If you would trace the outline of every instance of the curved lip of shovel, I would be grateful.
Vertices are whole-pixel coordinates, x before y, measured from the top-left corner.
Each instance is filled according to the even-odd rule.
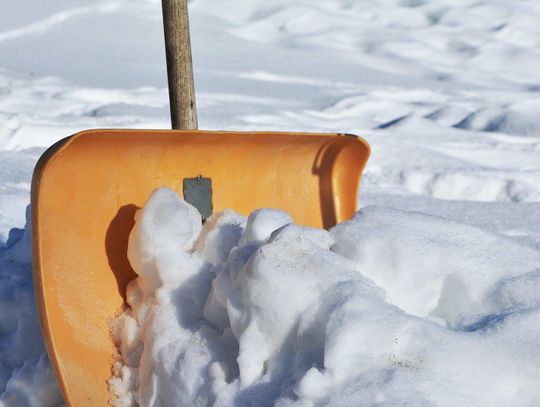
[[[37,182],[36,178],[42,173],[45,167],[54,157],[58,153],[78,138],[92,134],[105,133],[116,133],[121,134],[127,131],[134,133],[149,131],[142,129],[133,129],[105,128],[97,128],[95,129],[84,130],[58,140],[44,151],[38,160],[34,169],[32,180],[32,190],[34,190],[34,186]],[[261,135],[272,134],[298,136],[306,135],[315,136],[327,136],[331,135],[349,137],[356,139],[362,143],[367,150],[368,159],[371,154],[371,148],[369,144],[363,137],[350,133],[343,132],[339,133],[321,133],[299,132],[275,131],[240,131],[218,130],[183,130],[161,129],[151,130],[151,132],[166,134],[173,132],[179,134],[191,134],[195,133],[214,134],[235,134],[242,133],[248,135]]]

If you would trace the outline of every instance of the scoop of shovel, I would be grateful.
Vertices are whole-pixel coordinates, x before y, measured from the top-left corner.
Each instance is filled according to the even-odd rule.
[[[43,334],[51,361],[66,402],[70,406],[106,406],[111,398],[107,385],[116,356],[116,349],[110,335],[109,322],[124,308],[125,286],[135,275],[127,258],[128,237],[134,223],[134,215],[156,188],[167,186],[198,208],[204,218],[229,207],[245,215],[258,208],[269,207],[284,210],[300,225],[328,228],[351,217],[356,212],[359,181],[370,150],[366,141],[351,135],[265,132],[220,132],[198,131],[186,0],[163,0],[163,10],[172,126],[174,130],[90,130],[68,137],[49,148],[40,159],[34,171],[32,190],[33,264],[36,295]]]

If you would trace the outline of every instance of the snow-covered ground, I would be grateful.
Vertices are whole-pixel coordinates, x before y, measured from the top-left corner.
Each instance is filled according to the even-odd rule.
[[[210,129],[261,129],[353,132],[369,140],[373,153],[365,172],[359,202],[364,214],[349,231],[346,225],[334,232],[344,242],[354,239],[341,253],[382,290],[387,302],[381,303],[380,312],[405,313],[389,322],[421,317],[417,346],[405,341],[392,369],[371,354],[371,375],[407,368],[410,376],[372,394],[390,402],[421,401],[439,369],[452,368],[448,377],[476,377],[477,381],[490,381],[469,368],[490,359],[489,349],[501,355],[490,367],[520,373],[499,385],[508,386],[507,395],[520,388],[521,405],[537,405],[533,390],[538,383],[526,383],[528,364],[539,360],[539,345],[526,339],[540,336],[538,254],[540,247],[540,60],[540,0],[381,0],[377,1],[315,0],[197,0],[189,1],[200,128]],[[23,233],[33,165],[46,146],[78,130],[97,127],[164,128],[169,126],[160,2],[156,0],[1,0],[0,15],[0,406],[60,404],[39,334],[31,284],[29,230]],[[434,345],[443,334],[427,324],[434,315],[444,320],[446,335],[458,335],[443,346]],[[473,343],[469,335],[487,335],[486,330],[498,331],[496,339]],[[365,254],[357,258],[361,244],[380,254],[382,264]],[[411,299],[410,290],[429,287],[440,290]],[[464,279],[463,270],[485,277],[481,282]],[[428,399],[439,405],[456,405],[447,399]],[[319,388],[325,380],[314,376],[310,383]],[[452,293],[464,291],[471,295],[457,300]],[[424,350],[423,364],[413,359]],[[408,386],[415,387],[411,394],[402,391]],[[356,234],[356,228],[365,228],[366,234]],[[469,389],[488,389],[471,383]],[[461,359],[452,364],[448,354]],[[459,393],[459,379],[452,386]],[[405,274],[399,285],[393,280]]]

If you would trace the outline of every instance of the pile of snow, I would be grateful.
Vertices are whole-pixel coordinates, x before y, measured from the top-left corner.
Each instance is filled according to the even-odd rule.
[[[116,406],[185,405],[275,405],[279,406],[403,404],[412,405],[535,405],[540,399],[540,347],[540,252],[473,227],[425,215],[375,207],[364,208],[351,220],[328,231],[295,226],[288,214],[272,209],[255,210],[247,219],[229,210],[214,215],[202,227],[198,212],[169,189],[158,189],[136,216],[136,223],[129,240],[128,257],[138,277],[129,284],[127,293],[129,308],[114,323],[113,334],[121,354],[109,386],[118,397]]]

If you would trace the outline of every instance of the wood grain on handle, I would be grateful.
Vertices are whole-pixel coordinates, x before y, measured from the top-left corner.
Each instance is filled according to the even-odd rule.
[[[172,129],[196,130],[198,127],[191,52],[187,0],[162,0],[168,79],[171,119]]]

